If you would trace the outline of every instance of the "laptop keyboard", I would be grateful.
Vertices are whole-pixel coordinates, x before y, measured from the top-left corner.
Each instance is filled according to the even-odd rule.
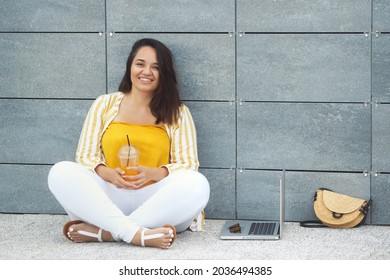
[[[257,222],[253,222],[251,225],[249,232],[249,235],[272,235],[275,229],[276,225],[276,223],[272,222],[260,222],[262,223]]]

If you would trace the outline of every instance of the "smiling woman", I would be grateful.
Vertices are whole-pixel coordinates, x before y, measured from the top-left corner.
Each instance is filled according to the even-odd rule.
[[[191,115],[187,107],[180,101],[172,55],[169,49],[162,43],[153,39],[141,39],[134,44],[127,61],[126,70],[117,92],[100,96],[95,100],[85,120],[76,154],[76,162],[61,162],[54,165],[49,174],[49,188],[70,216],[71,221],[64,226],[64,235],[69,239],[80,243],[94,241],[123,241],[136,245],[164,248],[170,247],[176,237],[176,232],[189,228],[202,231],[204,220],[203,210],[208,202],[209,196],[209,184],[206,178],[197,171],[199,165],[197,151],[196,129]],[[134,175],[126,175],[125,170],[121,169],[117,156],[120,146],[135,146],[139,154],[139,165],[126,167]]]

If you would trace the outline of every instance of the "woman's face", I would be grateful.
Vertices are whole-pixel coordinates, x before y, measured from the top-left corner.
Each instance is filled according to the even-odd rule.
[[[132,89],[136,89],[140,91],[151,93],[155,91],[158,86],[159,82],[159,67],[157,59],[156,51],[152,47],[146,46],[140,48],[137,52],[132,63],[131,68],[131,75]]]

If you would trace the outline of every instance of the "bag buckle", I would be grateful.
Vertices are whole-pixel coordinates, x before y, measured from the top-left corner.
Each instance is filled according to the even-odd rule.
[[[369,209],[370,209],[372,202],[371,198],[364,207],[363,205],[359,210],[362,214],[366,215],[367,214]]]

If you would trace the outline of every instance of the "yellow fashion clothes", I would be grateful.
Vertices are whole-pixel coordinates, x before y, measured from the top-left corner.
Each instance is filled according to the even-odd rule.
[[[124,96],[123,92],[117,92],[109,94],[101,95],[94,101],[89,111],[83,126],[80,137],[76,153],[76,161],[85,166],[93,172],[95,167],[100,164],[106,164],[101,144],[101,140],[104,133],[107,128],[119,111],[119,106]],[[197,171],[199,164],[197,151],[196,132],[195,126],[189,109],[184,104],[180,108],[180,115],[177,124],[171,125],[165,124],[166,131],[170,140],[170,150],[169,163],[165,165],[170,173],[184,168]]]
[[[85,166],[93,172],[95,172],[95,167],[102,163],[106,165],[106,161],[102,147],[102,138],[109,125],[118,114],[120,105],[124,96],[123,92],[117,92],[99,96],[93,103],[86,117],[81,133],[76,153],[76,162]],[[183,104],[180,108],[180,115],[177,123],[173,125],[165,125],[166,132],[170,141],[169,163],[164,165],[168,169],[169,173],[182,169],[189,169],[197,171],[199,166],[197,150],[196,131],[194,123],[189,109]],[[190,228],[192,231],[203,231],[204,227],[204,212],[202,211],[194,221]]]
[[[130,143],[136,147],[140,155],[139,160],[139,166],[155,167],[159,167],[169,163],[170,142],[164,126],[154,125],[142,125],[117,122],[112,122],[106,130],[102,138],[102,149],[105,157],[106,165],[111,168],[120,168],[120,162],[117,155],[120,148],[124,145],[128,145],[127,140],[127,136],[129,137]]]

